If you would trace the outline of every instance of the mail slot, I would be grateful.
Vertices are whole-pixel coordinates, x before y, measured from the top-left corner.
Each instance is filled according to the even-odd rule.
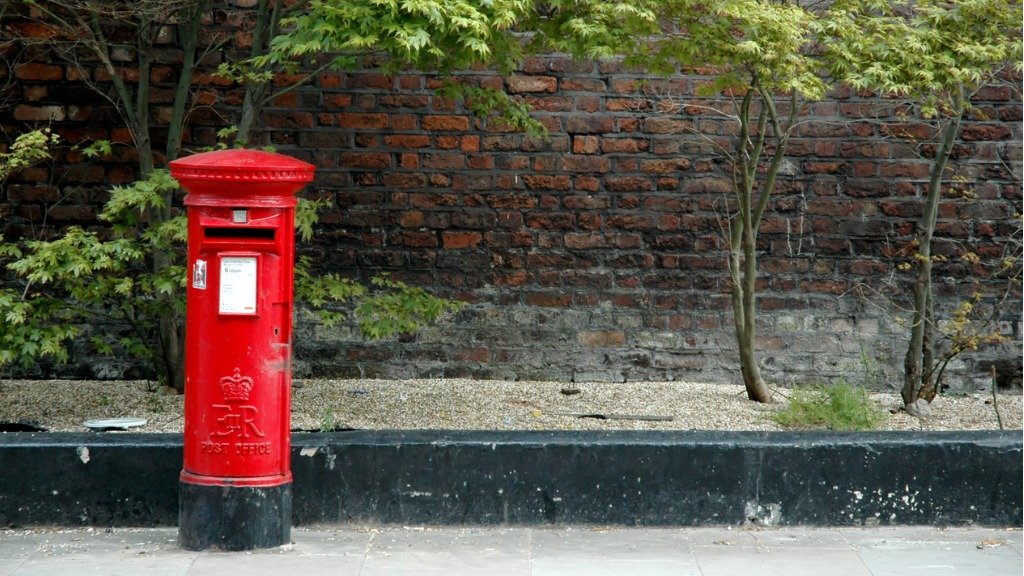
[[[278,546],[289,542],[291,507],[290,430],[291,344],[292,333],[295,194],[312,179],[314,166],[288,157],[255,150],[225,150],[196,155],[170,162],[171,173],[189,193],[184,200],[188,215],[188,278],[186,310],[184,460],[181,475],[179,543],[192,551],[216,545],[227,550]]]

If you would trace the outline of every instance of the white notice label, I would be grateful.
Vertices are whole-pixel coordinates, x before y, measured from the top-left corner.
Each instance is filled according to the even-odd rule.
[[[256,314],[257,257],[221,257],[220,265],[219,314]]]

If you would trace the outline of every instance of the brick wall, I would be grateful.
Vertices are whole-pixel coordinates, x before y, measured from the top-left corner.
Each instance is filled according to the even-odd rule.
[[[298,375],[391,376],[469,376],[479,378],[617,381],[655,379],[739,382],[720,226],[731,177],[710,142],[684,132],[693,126],[719,142],[733,130],[727,121],[706,111],[693,91],[708,79],[696,76],[649,83],[614,62],[582,63],[552,55],[528,59],[519,75],[505,80],[481,74],[470,75],[527,99],[551,134],[548,140],[529,138],[470,116],[460,105],[432,94],[436,79],[416,74],[385,76],[372,69],[320,76],[314,84],[288,93],[265,112],[262,137],[280,151],[316,163],[319,172],[309,194],[333,198],[337,207],[323,216],[315,244],[304,248],[323,268],[365,278],[381,271],[471,304],[453,319],[411,336],[371,344],[354,337],[349,327],[328,329],[301,321],[296,334]],[[906,332],[872,292],[901,277],[894,267],[904,260],[927,177],[927,161],[884,134],[903,119],[878,113],[876,101],[840,90],[816,105],[793,144],[761,235],[760,356],[768,379],[778,382],[858,380],[867,373],[877,388],[898,384]],[[947,308],[972,289],[972,268],[955,257],[967,247],[991,261],[1020,240],[1021,95],[1002,85],[983,90],[955,155],[957,172],[978,196],[971,202],[949,200],[942,205],[937,251],[952,257],[937,269],[939,308]],[[6,187],[2,209],[8,234],[34,229],[47,213],[49,224],[91,224],[107,185],[132,180],[131,152],[123,148],[114,162],[86,162],[70,150],[52,167],[31,168]],[[51,121],[68,142],[92,138],[128,139],[108,105],[75,80],[76,70],[60,64],[32,62],[15,69],[15,97],[0,113],[0,124],[9,137],[28,126]],[[993,360],[1007,377],[1020,379],[1020,292],[1002,308],[1002,330],[1015,344],[970,355],[952,367],[954,387],[981,385]],[[201,73],[196,88],[212,106],[192,115],[190,146],[208,145],[238,100],[238,92]],[[650,91],[672,94],[687,106],[681,115],[662,115]],[[89,368],[67,368],[87,376]]]

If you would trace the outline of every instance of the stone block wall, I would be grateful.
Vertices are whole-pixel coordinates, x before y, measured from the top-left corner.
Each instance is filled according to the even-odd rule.
[[[378,342],[363,341],[347,325],[331,329],[302,321],[295,332],[298,376],[468,377],[573,381],[693,380],[739,382],[722,232],[727,223],[731,176],[720,152],[737,126],[708,108],[724,104],[694,95],[709,78],[698,75],[659,80],[623,68],[615,61],[583,62],[555,55],[527,59],[519,73],[506,79],[483,73],[465,73],[469,80],[504,88],[528,102],[550,133],[549,139],[530,138],[469,114],[461,104],[436,96],[437,78],[412,72],[389,76],[373,68],[320,75],[313,83],[278,98],[262,117],[262,141],[319,167],[307,194],[336,202],[320,221],[315,242],[302,248],[322,269],[367,279],[379,271],[469,304],[457,315],[414,335]],[[772,382],[834,381],[841,378],[881,388],[898,385],[907,330],[899,321],[909,277],[896,266],[909,260],[914,219],[921,213],[931,134],[900,116],[898,104],[839,89],[812,106],[791,147],[760,234],[760,358]],[[956,185],[974,190],[976,200],[947,199],[942,205],[936,250],[950,259],[937,268],[938,309],[950,309],[982,280],[995,295],[1005,284],[958,257],[969,249],[989,264],[1021,245],[1021,98],[1009,84],[983,89],[954,158]],[[91,163],[69,150],[53,165],[29,169],[5,186],[0,208],[8,236],[35,230],[41,223],[93,225],[107,187],[134,179],[131,150],[121,146],[115,159]],[[74,77],[78,72],[67,64],[29,61],[15,69],[14,97],[0,113],[7,140],[25,128],[50,122],[68,143],[96,137],[130,141],[111,108]],[[1006,381],[1020,380],[1021,300],[1018,286],[1000,309],[1001,330],[1013,343],[967,355],[951,367],[954,387],[986,386],[993,361]],[[195,87],[206,103],[191,116],[188,147],[210,145],[217,129],[231,123],[239,91],[204,72]],[[153,70],[173,81],[173,57]],[[893,132],[916,132],[916,145],[887,136]],[[79,367],[43,371],[89,373]]]

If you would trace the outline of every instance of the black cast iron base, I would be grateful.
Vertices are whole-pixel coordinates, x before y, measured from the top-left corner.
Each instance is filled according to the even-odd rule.
[[[201,550],[212,547],[233,551],[277,547],[290,542],[290,535],[292,504],[292,483],[271,487],[210,486],[180,482],[179,523],[178,545],[187,550]]]

